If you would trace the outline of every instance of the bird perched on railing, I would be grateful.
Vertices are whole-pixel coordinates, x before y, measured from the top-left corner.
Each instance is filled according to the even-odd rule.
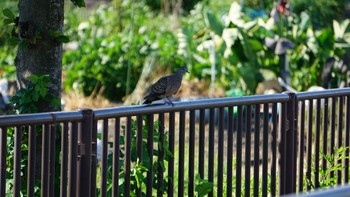
[[[143,104],[147,104],[151,103],[156,100],[164,99],[165,103],[170,104],[174,106],[173,102],[168,98],[177,93],[181,85],[183,74],[188,73],[190,73],[189,72],[185,66],[183,66],[178,69],[176,73],[168,76],[165,76],[161,78],[155,83],[151,86],[149,93],[144,97],[144,101]]]

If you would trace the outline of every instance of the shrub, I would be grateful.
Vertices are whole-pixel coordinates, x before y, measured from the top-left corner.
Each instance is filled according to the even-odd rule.
[[[100,6],[92,16],[87,21],[80,23],[79,27],[73,28],[72,34],[79,36],[76,49],[67,50],[63,59],[63,63],[67,72],[67,77],[65,81],[65,88],[68,92],[71,88],[77,88],[83,91],[85,95],[89,95],[94,92],[102,92],[105,97],[111,100],[119,101],[133,90],[141,73],[144,61],[147,56],[152,54],[159,57],[158,64],[164,65],[174,61],[173,55],[176,51],[176,37],[166,29],[157,24],[150,24],[154,16],[143,3],[134,3],[131,5],[124,5],[121,19],[112,7],[105,5]],[[127,17],[131,18],[131,22],[126,22]],[[153,30],[157,27],[157,31]]]

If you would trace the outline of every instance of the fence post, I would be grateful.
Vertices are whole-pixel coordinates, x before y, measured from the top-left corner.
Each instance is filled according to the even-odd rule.
[[[78,169],[80,168],[80,170],[78,170],[79,176],[78,177],[78,185],[79,189],[78,192],[78,196],[91,196],[91,182],[94,180],[91,180],[91,174],[92,158],[91,160],[92,146],[93,114],[93,110],[91,109],[86,108],[82,109],[78,109],[82,112],[83,118],[80,134],[78,137],[78,156],[81,159],[77,158],[81,165],[78,165]]]
[[[282,136],[280,147],[279,145],[279,150],[281,158],[280,167],[280,171],[283,175],[280,178],[280,195],[294,193],[296,192],[296,150],[296,140],[297,140],[296,136],[297,108],[297,97],[295,93],[287,91],[289,92],[284,92],[289,95],[289,100],[286,105],[286,107],[282,109],[282,121],[286,121],[283,123],[281,122],[282,125],[281,130],[281,138]]]

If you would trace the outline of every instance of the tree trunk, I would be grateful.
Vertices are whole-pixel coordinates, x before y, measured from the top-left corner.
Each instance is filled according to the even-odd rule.
[[[126,100],[124,102],[125,105],[137,104],[140,103],[140,105],[143,101],[143,98],[148,91],[148,88],[151,86],[160,70],[158,68],[157,70],[156,62],[156,58],[158,58],[154,55],[151,55],[146,58],[141,75],[139,79],[135,88],[131,94],[127,96]]]
[[[22,42],[27,44],[25,46],[21,45],[18,48],[17,56],[15,62],[19,88],[26,88],[30,83],[27,78],[32,75],[49,75],[51,80],[49,85],[48,94],[60,99],[61,97],[61,84],[62,62],[62,43],[57,40],[52,32],[59,33],[63,33],[64,11],[64,0],[19,0],[19,35]],[[61,110],[50,103],[41,103],[39,106],[39,112],[56,111]]]

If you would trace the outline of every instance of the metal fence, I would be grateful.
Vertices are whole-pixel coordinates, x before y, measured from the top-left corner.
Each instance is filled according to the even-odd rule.
[[[328,178],[336,177],[336,184],[348,183],[349,177],[349,158],[343,158],[331,164],[321,156],[320,152],[330,155],[336,153],[334,148],[349,147],[349,136],[350,88],[314,92],[292,93],[198,100],[175,103],[175,107],[164,105],[142,105],[93,110],[87,109],[71,112],[59,112],[0,117],[0,171],[0,196],[11,194],[18,197],[22,193],[32,197],[39,192],[41,196],[164,196],[192,196],[207,191],[209,196],[275,196],[290,193],[301,192],[323,186],[323,169],[329,169],[331,165],[338,164],[346,167],[328,174]],[[349,156],[349,150],[345,149],[345,154]]]

